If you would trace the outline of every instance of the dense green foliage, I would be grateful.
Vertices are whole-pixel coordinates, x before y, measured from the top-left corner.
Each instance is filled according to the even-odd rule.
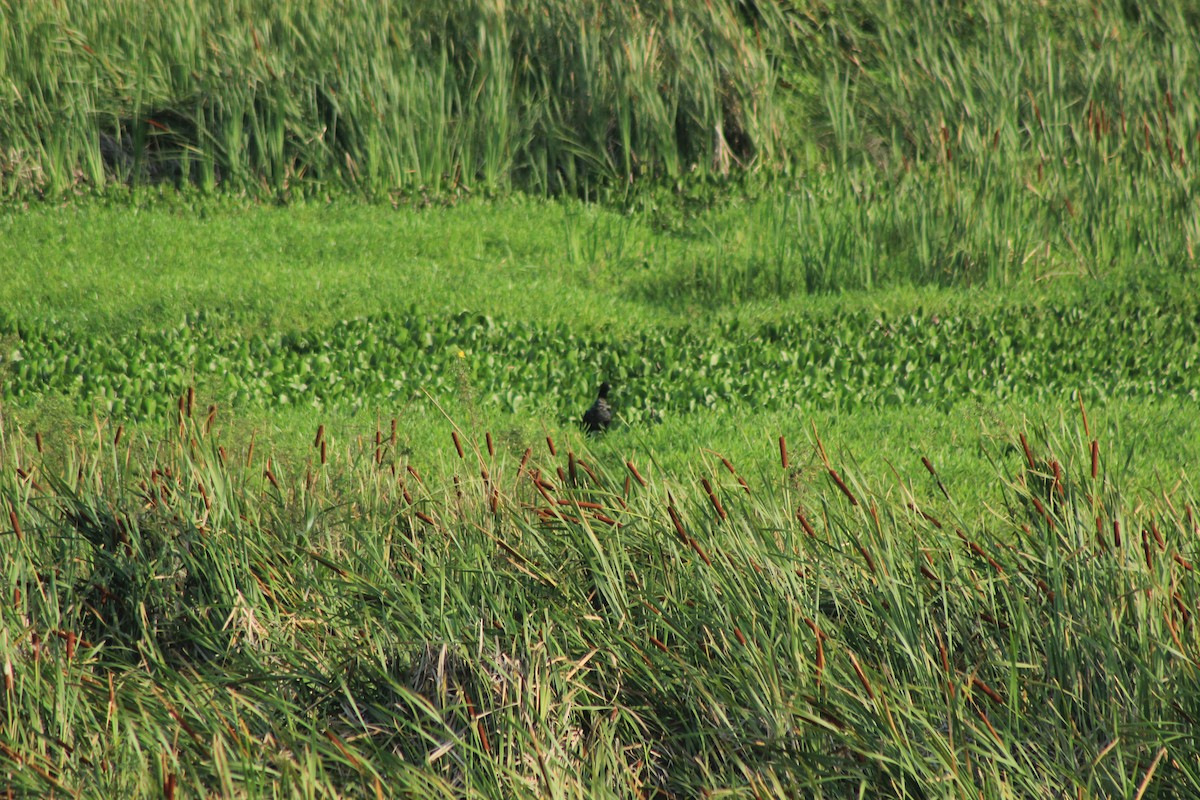
[[[1197,287],[1200,13],[1191,2],[794,2],[221,0],[0,2],[0,469],[0,796],[885,797],[1200,797],[1200,612],[1198,496],[1189,474],[1200,455],[1200,291]],[[601,379],[612,380],[618,425],[586,438],[577,423]]]
[[[187,406],[167,434],[143,441],[101,425],[56,467],[40,455],[41,441],[4,429],[0,495],[9,512],[0,561],[11,595],[2,605],[4,783],[19,794],[293,796],[331,793],[439,796],[576,797],[696,796],[706,791],[828,797],[895,797],[1188,796],[1200,790],[1197,740],[1197,498],[1187,485],[1146,497],[1129,496],[1108,454],[1124,443],[1090,440],[1086,423],[998,449],[990,486],[996,512],[983,522],[964,521],[955,483],[917,461],[894,486],[870,486],[833,450],[817,469],[779,468],[761,477],[743,476],[713,453],[677,475],[560,438],[556,457],[541,444],[523,457],[465,429],[433,467],[402,457],[386,427],[362,445],[340,443],[337,430],[318,430],[306,468],[287,473],[259,450],[225,450],[218,420],[187,417]]]
[[[83,413],[145,418],[171,412],[173,401],[191,384],[238,409],[303,405],[317,408],[395,407],[424,391],[443,397],[468,384],[482,407],[508,413],[547,413],[569,419],[602,375],[619,386],[621,417],[633,424],[700,411],[853,409],[929,405],[945,410],[965,400],[1002,401],[1009,397],[1067,403],[1076,391],[1089,400],[1163,396],[1200,398],[1200,311],[1191,300],[1176,304],[1015,305],[969,315],[944,317],[917,312],[895,319],[863,312],[796,315],[755,326],[730,323],[697,329],[633,331],[578,335],[567,326],[495,319],[465,313],[431,320],[414,309],[394,316],[341,321],[327,328],[230,336],[237,324],[201,311],[171,329],[84,337],[47,319],[23,327],[0,318],[0,335],[9,337],[3,398],[17,401],[55,393],[69,396]]]

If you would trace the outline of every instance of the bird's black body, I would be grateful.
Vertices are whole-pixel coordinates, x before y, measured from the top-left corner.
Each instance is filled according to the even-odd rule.
[[[582,420],[584,426],[590,434],[604,431],[609,425],[612,419],[612,410],[607,398],[610,387],[609,382],[603,382],[600,386],[597,399],[584,414]]]

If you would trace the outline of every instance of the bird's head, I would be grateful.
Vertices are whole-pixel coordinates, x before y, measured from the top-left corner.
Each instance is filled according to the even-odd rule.
[[[599,390],[598,397],[606,399],[608,394],[611,387],[609,382],[605,381],[601,383]]]

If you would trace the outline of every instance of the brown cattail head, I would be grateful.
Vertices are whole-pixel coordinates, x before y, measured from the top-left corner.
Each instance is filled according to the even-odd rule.
[[[727,520],[727,514],[721,504],[710,483],[706,478],[702,478],[701,482],[720,520]]]
[[[852,666],[861,684],[866,691],[869,698],[875,700],[875,694],[869,682],[856,657],[852,651],[847,650]]]
[[[546,439],[547,446],[551,456],[557,456],[556,448],[551,436],[547,434]]]
[[[1024,432],[1020,432],[1019,438],[1023,451],[1025,455],[1028,467],[1032,471],[1035,467],[1035,460]]]
[[[782,434],[779,437],[779,445],[781,462],[782,468],[786,470],[789,466],[788,461],[788,457],[785,438]]]
[[[683,544],[689,544],[689,538],[683,526],[680,518],[673,505],[668,505],[668,511],[678,537]]]
[[[457,431],[452,431],[452,439],[459,458],[464,458],[464,453],[459,436]]]
[[[648,482],[641,476],[636,467],[631,460],[627,460],[626,465],[629,470],[642,487],[648,486]]]
[[[834,482],[840,490],[847,498],[850,502],[852,506],[859,506],[859,501],[837,472],[837,471],[831,468],[828,472]]]
[[[495,451],[492,436],[489,430],[488,432],[485,433],[486,444],[489,455],[489,457],[495,457]]]

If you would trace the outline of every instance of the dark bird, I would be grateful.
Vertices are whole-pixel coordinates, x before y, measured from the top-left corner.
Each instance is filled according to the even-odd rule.
[[[605,430],[612,420],[612,409],[607,399],[610,386],[609,382],[603,382],[600,386],[597,399],[583,415],[582,422],[589,433],[595,433]]]

